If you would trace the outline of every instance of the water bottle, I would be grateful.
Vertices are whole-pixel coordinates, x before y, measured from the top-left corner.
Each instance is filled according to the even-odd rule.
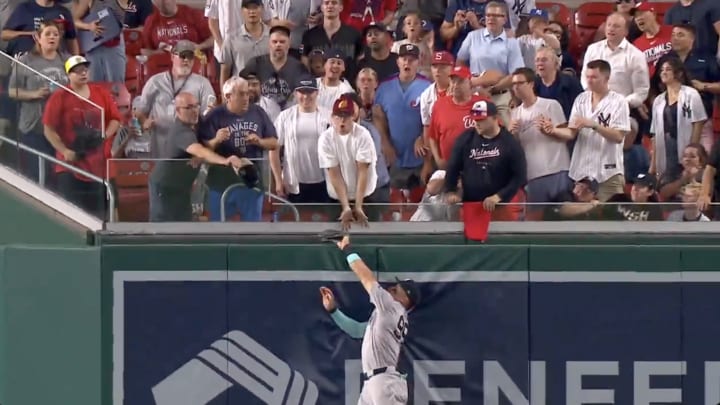
[[[137,131],[137,135],[138,137],[142,137],[143,135],[142,131],[142,127],[137,117],[133,117],[131,121],[131,126]]]

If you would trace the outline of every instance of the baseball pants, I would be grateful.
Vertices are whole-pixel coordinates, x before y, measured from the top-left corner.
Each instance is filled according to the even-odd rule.
[[[398,372],[386,372],[375,376],[364,382],[358,405],[403,405],[407,404],[408,395],[407,382]]]

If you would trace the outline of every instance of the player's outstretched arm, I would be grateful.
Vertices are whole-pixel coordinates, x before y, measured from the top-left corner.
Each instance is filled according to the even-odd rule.
[[[363,337],[367,326],[367,322],[359,322],[345,315],[337,306],[334,295],[330,289],[326,287],[320,287],[320,293],[322,298],[322,302],[325,309],[330,315],[332,319],[338,327],[352,338],[359,339]]]
[[[354,272],[361,282],[366,291],[370,294],[374,285],[377,284],[377,280],[373,272],[363,261],[359,256],[359,255],[353,252],[350,245],[350,238],[346,234],[337,244],[338,248],[342,250],[346,255],[347,261],[352,271]]]

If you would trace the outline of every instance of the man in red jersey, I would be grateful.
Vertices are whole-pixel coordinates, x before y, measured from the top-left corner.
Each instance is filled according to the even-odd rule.
[[[644,53],[648,64],[650,77],[654,74],[656,62],[664,55],[672,49],[671,44],[672,26],[662,25],[658,23],[655,9],[652,3],[647,2],[638,3],[634,10],[634,15],[635,23],[643,34],[632,43]]]
[[[448,91],[448,97],[439,97],[433,106],[428,135],[429,133],[430,147],[436,164],[441,170],[446,168],[447,160],[450,156],[457,137],[467,129],[474,127],[474,121],[470,116],[470,111],[475,102],[490,99],[473,93],[470,81],[472,74],[466,66],[456,66],[451,73],[451,85]]]
[[[381,23],[386,26],[391,24],[397,10],[398,1],[394,0],[343,0],[343,10],[340,15],[341,20],[346,24],[363,33],[364,28],[373,23]]]

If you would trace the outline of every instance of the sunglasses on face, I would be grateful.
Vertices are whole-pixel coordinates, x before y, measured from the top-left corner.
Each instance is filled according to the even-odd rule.
[[[191,60],[194,59],[194,52],[190,51],[183,51],[185,52],[175,53],[179,58],[187,60]]]

